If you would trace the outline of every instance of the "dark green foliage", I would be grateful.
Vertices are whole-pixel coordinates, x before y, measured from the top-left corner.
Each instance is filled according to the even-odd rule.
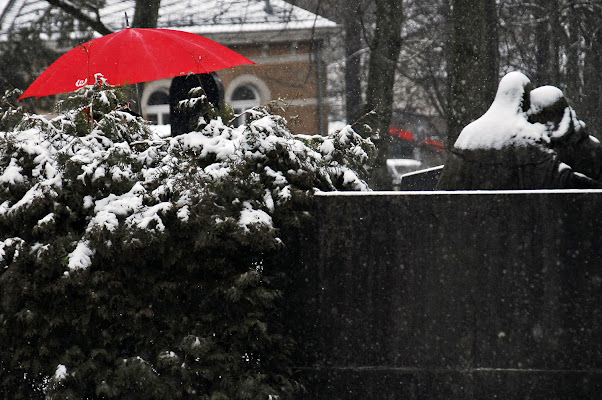
[[[7,132],[0,132],[0,394],[0,398],[23,399],[259,399],[288,398],[298,385],[290,376],[291,341],[283,333],[280,308],[286,268],[296,268],[286,249],[286,239],[309,217],[307,209],[315,190],[366,189],[350,165],[360,168],[371,146],[348,128],[330,137],[295,137],[287,130],[285,121],[262,110],[253,111],[248,125],[233,129],[217,118],[204,121],[200,131],[169,139],[154,138],[143,121],[129,114],[121,104],[119,91],[98,86],[80,91],[58,106],[59,116],[51,120],[14,109],[7,99],[2,109]]]

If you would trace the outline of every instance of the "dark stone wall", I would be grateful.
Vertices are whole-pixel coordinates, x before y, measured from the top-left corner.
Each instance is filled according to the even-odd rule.
[[[293,308],[287,319],[297,342],[298,377],[308,390],[300,399],[356,400],[374,399],[602,399],[602,215],[602,191],[590,192],[565,191],[555,192],[535,191],[531,192],[441,192],[398,194],[328,195],[315,197],[316,221],[300,245],[305,261],[294,277],[294,285],[289,291]]]

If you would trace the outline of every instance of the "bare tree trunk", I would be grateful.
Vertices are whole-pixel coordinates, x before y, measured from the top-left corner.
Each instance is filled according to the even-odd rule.
[[[135,9],[135,13],[133,22],[132,26],[136,28],[156,28],[157,26],[159,7],[160,9],[160,0],[136,0]]]
[[[549,64],[551,68],[550,74],[551,80],[547,84],[554,81],[558,85],[562,85],[562,78],[560,61],[561,55],[561,47],[563,32],[563,28],[560,19],[560,6],[557,0],[548,0],[548,10],[550,17],[550,30],[551,34],[550,51],[550,57]]]
[[[371,128],[371,132],[364,132],[365,135],[373,134],[377,152],[372,164],[372,173],[369,182],[373,188],[380,190],[390,189],[392,184],[390,175],[387,170],[386,161],[390,140],[389,127],[392,115],[393,105],[393,91],[397,61],[400,53],[401,45],[402,0],[376,0],[376,23],[369,61],[369,72],[364,111],[373,113],[366,118],[366,124]]]
[[[563,78],[561,71],[561,49],[564,37],[563,27],[561,22],[560,7],[558,0],[538,0],[536,3],[537,7],[533,8],[533,17],[537,20],[535,31],[536,55],[536,65],[533,80],[536,85],[544,85],[549,84],[562,86]]]
[[[567,61],[566,72],[566,87],[565,94],[572,102],[576,107],[580,102],[579,93],[580,83],[579,70],[580,72],[579,51],[580,46],[579,27],[579,21],[577,13],[573,4],[569,5],[568,36],[566,42]]]
[[[495,0],[453,0],[451,50],[448,74],[450,85],[448,107],[448,147],[452,147],[462,129],[485,112],[494,98],[497,86],[499,65],[497,19]]]
[[[488,0],[484,2],[485,17],[484,20],[485,25],[484,28],[485,34],[482,42],[484,57],[483,61],[484,75],[484,91],[482,100],[487,108],[493,100],[497,91],[499,76],[499,36],[496,0]]]
[[[591,30],[592,34],[587,40],[587,48],[585,56],[584,81],[583,112],[584,110],[583,118],[589,126],[590,133],[602,139],[602,27],[598,24],[602,23],[602,11],[600,11],[597,27]]]
[[[344,4],[345,51],[346,56],[345,69],[345,88],[346,110],[346,117],[347,123],[351,124],[357,121],[362,115],[361,67],[360,63],[361,59],[360,51],[362,47],[361,32],[361,27],[359,23],[363,17],[361,7],[362,2]]]
[[[551,38],[551,34],[549,26],[548,16],[544,14],[545,7],[542,3],[545,1],[540,0],[537,9],[535,9],[533,13],[537,20],[535,28],[535,68],[533,76],[531,77],[536,85],[540,85],[544,82],[550,82],[550,75],[548,63],[549,61],[549,53]],[[537,18],[537,14],[542,14]]]

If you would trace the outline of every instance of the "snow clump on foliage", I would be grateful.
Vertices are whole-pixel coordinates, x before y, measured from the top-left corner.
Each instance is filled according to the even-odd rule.
[[[237,211],[230,216],[246,231],[250,225],[272,225],[271,214],[295,195],[308,195],[320,190],[368,190],[366,184],[358,175],[367,159],[371,146],[348,126],[325,137],[291,134],[282,118],[268,113],[266,109],[250,110],[250,123],[235,128],[225,124],[219,119],[212,120],[200,131],[169,138],[153,138],[148,128],[127,111],[117,107],[117,97],[112,90],[96,92],[89,91],[78,96],[89,96],[92,103],[73,109],[69,108],[76,95],[61,105],[66,111],[53,119],[27,114],[14,130],[0,133],[0,180],[3,184],[0,201],[0,220],[6,227],[19,220],[35,218],[39,223],[29,227],[49,231],[60,221],[49,217],[75,211],[86,223],[85,229],[73,239],[68,256],[68,270],[87,268],[94,260],[93,238],[101,232],[112,232],[119,228],[145,231],[145,234],[159,234],[166,229],[164,220],[167,214],[174,213],[185,224],[191,208],[214,197],[213,186],[234,178],[263,188],[263,195],[246,198],[244,192],[235,198]],[[0,245],[3,250],[19,242],[8,233],[23,227],[3,230]],[[23,234],[26,248],[33,246],[29,236]],[[90,109],[102,116],[98,121],[90,115]],[[227,220],[216,218],[215,223],[220,224]]]

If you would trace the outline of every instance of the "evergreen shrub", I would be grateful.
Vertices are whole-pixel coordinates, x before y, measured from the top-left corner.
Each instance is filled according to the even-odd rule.
[[[16,93],[8,93],[3,100],[0,143],[0,399],[288,399],[298,385],[291,377],[291,340],[283,334],[279,303],[283,300],[281,272],[296,266],[287,255],[286,239],[310,217],[311,197],[318,191],[368,189],[360,177],[372,146],[349,127],[329,136],[292,135],[283,119],[263,107],[250,110],[247,124],[234,128],[213,111],[202,114],[196,131],[176,137],[161,138],[153,134],[145,121],[129,112],[119,89],[98,85],[80,90],[59,104],[54,118],[24,113],[12,100]]]

